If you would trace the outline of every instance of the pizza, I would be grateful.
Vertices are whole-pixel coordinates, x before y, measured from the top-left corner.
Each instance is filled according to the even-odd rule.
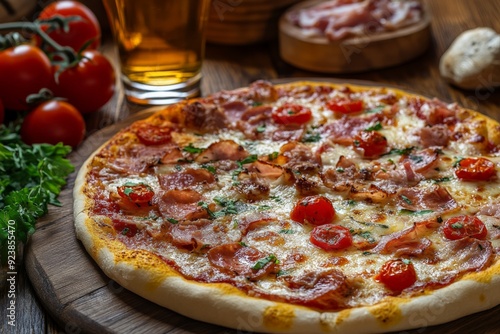
[[[167,106],[148,117],[124,128],[93,153],[78,172],[74,193],[76,235],[106,275],[142,297],[191,318],[245,331],[297,333],[353,333],[393,331],[440,324],[500,304],[500,127],[497,122],[477,112],[396,89],[321,82],[293,82],[280,85],[258,80],[249,86]]]

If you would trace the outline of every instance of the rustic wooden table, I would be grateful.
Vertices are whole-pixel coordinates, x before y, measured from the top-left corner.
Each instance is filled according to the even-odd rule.
[[[477,27],[491,27],[500,33],[500,1],[496,0],[473,1],[469,0],[426,0],[432,15],[432,45],[424,55],[406,64],[386,69],[358,74],[335,76],[337,79],[374,81],[383,84],[398,86],[430,97],[435,96],[445,101],[455,101],[464,106],[481,112],[500,121],[500,89],[482,89],[466,91],[449,86],[439,75],[438,63],[440,57],[453,41],[462,31]],[[208,45],[206,59],[203,69],[202,94],[206,95],[224,89],[231,89],[247,85],[254,80],[261,79],[295,78],[302,77],[333,77],[330,75],[301,71],[283,62],[279,56],[276,40],[260,44],[245,46],[232,46]],[[16,277],[16,327],[8,326],[6,313],[8,298],[3,290],[0,295],[0,333],[80,333],[81,329],[60,321],[56,314],[49,315],[46,311],[47,300],[40,292],[35,293],[30,281],[37,278],[27,276],[25,269],[21,267]],[[87,117],[88,135],[124,119],[147,107],[128,104],[125,100],[120,87],[112,100],[98,112]],[[500,310],[497,306],[494,312],[481,312],[451,326],[439,326],[439,331],[451,333],[468,332],[472,330],[470,323],[477,327],[476,333],[500,333]],[[116,61],[113,45],[109,42],[104,45],[103,51],[112,59]],[[436,329],[428,328],[414,332],[436,332]],[[27,253],[31,251],[28,244]],[[50,252],[50,244],[46,248]]]

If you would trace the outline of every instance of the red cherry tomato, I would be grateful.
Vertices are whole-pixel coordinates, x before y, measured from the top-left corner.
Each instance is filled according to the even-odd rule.
[[[495,164],[491,161],[485,158],[467,158],[463,159],[458,163],[458,167],[455,171],[456,176],[460,179],[464,181],[485,181],[491,178],[496,175]]]
[[[354,145],[359,148],[363,149],[364,156],[369,158],[373,157],[377,157],[384,153],[386,153],[388,149],[388,145],[387,140],[384,136],[379,133],[375,131],[361,131],[354,138]]]
[[[39,93],[40,89],[45,88],[52,88],[53,79],[51,65],[47,56],[39,49],[30,45],[22,45],[10,48],[0,51],[0,97],[6,109],[21,110],[29,110],[26,100],[28,95]]]
[[[390,260],[385,263],[376,277],[377,280],[383,283],[386,287],[395,292],[399,292],[411,286],[416,282],[417,276],[414,267],[412,263],[408,261],[404,261],[400,259],[395,260]]]
[[[142,123],[136,131],[136,135],[143,144],[148,145],[159,145],[167,143],[171,140],[171,129],[164,127],[159,127],[146,123]]]
[[[142,184],[134,184],[126,183],[126,184],[117,188],[118,193],[122,198],[140,206],[148,203],[153,199],[154,193],[152,189],[148,185]]]
[[[345,249],[351,246],[353,242],[352,240],[352,236],[348,228],[341,226],[329,224],[324,224],[326,225],[317,226],[313,229],[310,235],[310,241],[315,245],[323,249],[328,251],[333,250],[340,250]]]
[[[460,216],[452,217],[445,221],[443,225],[442,230],[446,238],[450,240],[455,240],[467,237],[471,237],[484,240],[486,237],[488,232],[485,225],[479,218],[471,216],[462,215]]]
[[[344,98],[339,97],[327,102],[327,107],[331,110],[338,113],[345,114],[349,114],[361,112],[364,108],[364,103],[360,100],[355,100],[346,97]]]
[[[285,104],[280,107],[273,109],[272,113],[272,117],[275,123],[287,125],[293,124],[294,125],[299,125],[304,124],[310,121],[312,117],[312,113],[310,109],[304,106],[295,104]]]
[[[325,197],[321,196],[310,196],[301,199],[294,207],[291,213],[290,218],[298,222],[303,223],[307,222],[314,225],[318,225],[329,224],[334,220],[335,216],[335,210],[330,200]]]
[[[5,115],[4,107],[2,102],[0,99],[0,124],[3,124]]]
[[[95,49],[100,45],[101,31],[98,20],[92,11],[80,2],[74,1],[58,1],[50,4],[41,11],[38,19],[48,19],[59,15],[63,17],[74,16],[80,16],[80,20],[70,22],[68,30],[59,29],[49,30],[49,25],[43,25],[42,28],[54,41],[63,46],[68,46],[72,48],[76,51],[80,51],[87,42],[92,41],[87,49]],[[41,44],[40,39],[36,38],[39,46]]]
[[[82,53],[82,59],[74,66],[66,69],[59,74],[57,86],[55,90],[55,95],[61,97],[66,98],[69,103],[73,105],[82,113],[90,113],[96,111],[110,100],[114,93],[116,81],[115,72],[112,66],[105,56],[96,51],[86,51]]]
[[[61,142],[74,148],[82,142],[85,134],[85,123],[81,113],[71,105],[63,101],[55,100],[51,100],[41,104],[28,114],[25,118],[21,127],[21,137],[24,142],[28,144],[41,143],[56,144]]]

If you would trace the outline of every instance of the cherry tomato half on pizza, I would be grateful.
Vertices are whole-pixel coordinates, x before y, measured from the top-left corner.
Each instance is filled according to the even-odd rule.
[[[303,198],[296,203],[290,215],[290,218],[295,221],[302,223],[306,222],[314,225],[318,225],[329,224],[334,220],[335,216],[335,210],[330,200],[323,196],[309,196]]]
[[[142,183],[137,184],[133,183],[126,182],[123,186],[119,186],[117,189],[118,193],[122,198],[131,202],[139,206],[143,206],[147,205],[153,199],[154,193],[150,186]]]
[[[351,246],[353,242],[351,233],[349,229],[345,227],[337,225],[329,224],[317,226],[311,231],[310,238],[311,243],[322,249],[327,251],[334,250],[340,250],[345,249]]]
[[[487,233],[487,229],[485,225],[479,218],[472,216],[461,215],[447,219],[443,224],[442,229],[443,233],[446,238],[450,240],[454,240],[461,239],[466,237],[470,237],[483,240],[486,239]]]
[[[385,263],[375,278],[377,280],[384,284],[387,288],[395,292],[399,292],[413,285],[416,281],[417,277],[413,264],[407,260],[398,259],[394,260],[390,260]]]
[[[327,107],[331,110],[337,113],[344,114],[351,114],[361,112],[364,108],[364,104],[362,100],[356,100],[346,97],[339,97],[331,100],[327,103]]]
[[[276,124],[291,125],[300,125],[304,124],[308,122],[312,119],[312,113],[310,109],[304,106],[296,104],[285,104],[277,108],[272,111],[272,118]]]
[[[457,164],[457,168],[455,171],[456,176],[460,179],[464,181],[485,181],[491,178],[496,175],[495,164],[491,161],[485,158],[480,157],[478,158],[467,158],[460,160]]]
[[[360,131],[354,138],[354,146],[363,150],[363,156],[370,158],[375,158],[387,152],[388,150],[388,143],[386,138],[381,134],[375,131]]]

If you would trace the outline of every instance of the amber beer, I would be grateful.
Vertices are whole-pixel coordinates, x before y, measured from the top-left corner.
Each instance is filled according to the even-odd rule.
[[[103,0],[119,51],[121,71],[127,97],[130,101],[141,104],[165,104],[198,95],[205,41],[204,32],[211,0]]]

